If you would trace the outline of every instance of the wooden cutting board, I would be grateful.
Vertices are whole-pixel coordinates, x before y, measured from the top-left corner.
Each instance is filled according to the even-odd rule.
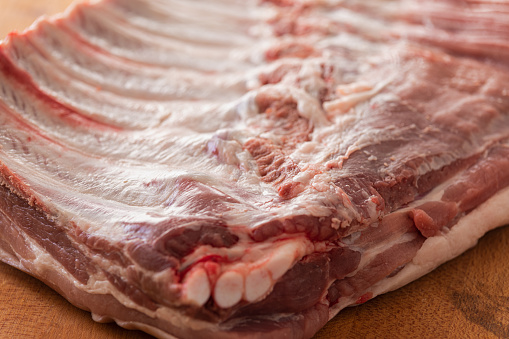
[[[396,291],[378,297],[360,306],[344,310],[317,334],[314,339],[343,338],[509,338],[509,226],[488,233],[476,247],[424,277]],[[52,290],[37,280],[4,264],[0,264],[0,338],[149,338],[142,332],[125,330],[113,324],[100,324],[92,321],[90,314],[74,307]],[[59,13],[70,4],[72,0],[0,0],[0,37],[13,30],[22,30],[30,25],[39,15]]]

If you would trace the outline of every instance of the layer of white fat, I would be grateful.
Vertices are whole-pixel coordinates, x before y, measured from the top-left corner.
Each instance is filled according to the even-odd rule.
[[[28,120],[74,149],[47,148],[43,143],[36,145],[27,153],[19,152],[23,142],[4,148],[5,163],[31,187],[33,194],[55,213],[61,226],[74,222],[85,231],[115,241],[122,239],[122,223],[139,223],[154,224],[165,220],[168,215],[187,215],[186,206],[166,206],[179,179],[195,180],[242,201],[242,196],[224,183],[235,182],[245,191],[255,194],[260,205],[278,198],[271,185],[261,183],[255,164],[241,145],[259,133],[253,126],[263,119],[254,102],[257,95],[278,93],[283,97],[291,97],[298,103],[299,114],[313,122],[314,130],[311,141],[302,144],[289,156],[302,166],[303,170],[294,180],[306,185],[304,192],[280,209],[272,208],[271,217],[282,218],[300,214],[311,214],[318,217],[330,215],[329,205],[340,205],[341,192],[335,192],[331,177],[325,173],[317,176],[310,164],[322,163],[335,151],[330,145],[352,144],[342,157],[346,159],[352,153],[387,139],[394,139],[403,131],[395,127],[354,135],[347,133],[368,110],[363,108],[391,80],[390,76],[380,81],[375,78],[365,92],[348,93],[338,100],[348,108],[330,122],[315,96],[322,85],[320,64],[331,60],[329,55],[304,61],[297,77],[305,90],[294,87],[292,78],[284,79],[281,84],[256,88],[233,102],[229,97],[236,95],[238,88],[230,87],[232,83],[249,85],[256,73],[263,71],[263,66],[254,71],[245,56],[262,46],[255,43],[242,52],[242,45],[235,40],[235,54],[241,58],[230,58],[231,54],[211,56],[217,59],[229,57],[234,69],[245,70],[226,77],[214,77],[218,83],[210,84],[230,90],[224,97],[216,97],[214,102],[181,100],[174,100],[178,93],[189,94],[188,89],[170,89],[163,84],[170,80],[188,82],[189,88],[207,85],[193,82],[192,77],[200,77],[201,67],[185,71],[168,70],[153,66],[146,68],[97,54],[97,64],[120,65],[119,71],[134,75],[136,69],[147,83],[139,85],[136,76],[130,80],[141,96],[127,101],[126,111],[140,111],[144,118],[135,120],[129,115],[124,122],[135,131],[97,135],[62,124],[52,131],[53,121],[42,116],[27,116]],[[202,305],[211,294],[217,297],[219,306],[230,307],[242,299],[252,302],[269,293],[275,280],[281,276],[308,251],[286,258],[273,248],[262,248],[260,258],[244,268],[241,275],[224,264],[224,276],[215,287],[210,285],[203,271],[197,271],[184,282],[184,303]],[[125,123],[112,115],[112,110],[101,108],[99,102],[126,102],[118,94],[107,91],[96,93],[100,100],[80,101],[81,95],[72,100],[68,93],[94,93],[94,85],[106,83],[111,91],[117,86],[99,72],[93,73],[84,68],[77,69],[75,59],[64,50],[59,54],[53,51],[41,57],[34,56],[29,63],[19,58],[19,65],[35,75],[35,67],[58,63],[60,69],[39,78],[38,82],[45,91],[86,115],[121,126]],[[222,214],[230,224],[255,226],[268,220],[260,217],[258,209],[244,206]],[[324,48],[355,45],[360,55],[369,50],[376,54],[384,52],[377,43],[356,43],[359,38],[346,34],[317,43]],[[127,19],[135,25],[125,27],[129,38],[138,39],[143,29],[139,24],[144,17],[133,16]],[[146,43],[170,50],[181,43],[172,36],[164,43],[161,35]],[[365,253],[360,268],[368,264],[375,255],[392,244],[387,243]],[[340,63],[354,73],[363,74],[362,63],[344,59]],[[247,251],[242,243],[220,254],[231,257]],[[202,156],[209,146],[221,149],[220,159]],[[190,56],[206,53],[197,42],[185,41],[191,44]],[[198,26],[195,36],[206,29],[222,29],[212,21]],[[85,8],[88,14],[101,21],[115,15],[111,12],[99,14]],[[50,24],[40,22],[57,39],[66,38]],[[55,85],[70,79],[79,79],[70,90]],[[365,80],[352,84],[345,75],[345,86],[362,90]],[[342,210],[344,221],[356,218],[355,210]],[[154,95],[172,98],[170,102],[151,100]],[[424,165],[439,168],[451,159]],[[399,99],[380,95],[373,100],[387,101]],[[235,293],[224,295],[225,287],[236,286]],[[262,136],[277,141],[277,137],[266,131]],[[13,140],[24,140],[24,132],[20,131]],[[24,167],[23,163],[34,163],[38,169]],[[86,35],[81,26],[71,26],[76,30]],[[100,45],[104,44],[94,36],[90,40]],[[325,103],[326,110],[337,103]],[[38,46],[44,51],[43,39]],[[241,22],[238,28],[249,26]],[[373,203],[373,218],[377,217]],[[125,79],[119,78],[118,87]],[[194,259],[186,258],[190,265]],[[42,37],[35,35],[36,42]]]
[[[27,273],[41,279],[54,278],[49,282],[62,291],[64,296],[74,303],[91,307],[93,319],[100,322],[115,320],[119,325],[128,329],[139,329],[144,330],[161,338],[172,338],[172,336],[165,332],[145,324],[135,322],[123,321],[108,317],[100,316],[94,313],[93,305],[87,305],[85,300],[77,299],[72,290],[68,290],[68,286],[86,293],[98,295],[111,295],[124,306],[142,313],[152,318],[161,320],[168,323],[177,328],[181,328],[185,322],[190,330],[214,330],[214,326],[207,322],[202,321],[190,318],[175,310],[165,307],[161,307],[154,311],[145,308],[133,302],[129,297],[122,293],[108,281],[104,274],[97,273],[90,277],[86,285],[82,284],[64,268],[64,266],[32,239],[24,235],[24,243],[26,247],[23,251],[29,251],[36,259],[28,261],[22,258],[22,256],[16,257],[5,251],[0,248],[0,260]],[[9,227],[17,227],[12,224]]]
[[[193,43],[189,41],[180,41],[169,36],[163,36],[155,34],[149,34],[141,28],[131,24],[124,18],[118,18],[107,11],[98,11],[94,8],[85,5],[77,7],[77,11],[83,13],[87,18],[87,26],[83,27],[78,20],[72,20],[65,22],[74,30],[85,39],[117,56],[142,63],[170,67],[175,66],[199,69],[203,71],[230,71],[247,67],[251,63],[244,58],[255,53],[244,53],[235,50],[236,46],[232,44],[232,49],[221,50],[216,47],[201,43]],[[208,31],[209,27],[215,28],[230,29],[234,31],[246,32],[252,22],[247,16],[250,11],[258,15],[259,11],[256,7],[250,6],[249,10],[237,11],[238,20],[232,20],[223,13],[215,11],[209,11],[206,16],[210,20],[199,20],[203,25],[186,25],[189,31],[198,30]],[[184,11],[194,11],[196,16],[203,11],[202,5],[194,2],[180,2],[178,7]],[[164,18],[170,23],[176,21],[171,18]],[[181,13],[174,9],[171,13]],[[174,26],[175,30],[179,30],[179,26]],[[230,25],[223,25],[226,21]]]
[[[34,42],[38,43],[44,55],[25,60],[17,59],[21,67],[34,74],[36,80],[51,95],[90,117],[118,125],[129,124],[130,131],[94,133],[93,129],[75,128],[65,123],[55,124],[55,120],[37,103],[28,103],[33,109],[24,109],[10,101],[10,108],[23,114],[28,121],[57,142],[61,141],[66,147],[47,143],[43,138],[30,143],[24,142],[29,136],[26,132],[6,127],[10,142],[6,142],[1,159],[30,189],[32,194],[57,216],[59,223],[65,225],[72,221],[87,232],[116,241],[121,240],[123,223],[155,224],[172,215],[186,215],[185,207],[168,206],[167,201],[174,192],[178,180],[185,179],[195,180],[244,202],[241,193],[246,192],[256,197],[257,201],[235,206],[221,216],[231,224],[256,226],[273,218],[283,218],[297,214],[326,216],[331,212],[324,206],[336,199],[329,177],[304,171],[297,180],[308,185],[304,192],[290,203],[280,207],[271,207],[270,215],[260,207],[280,198],[272,185],[261,182],[256,164],[242,147],[243,143],[261,132],[252,126],[263,119],[254,104],[254,96],[265,91],[278,91],[297,100],[300,114],[312,121],[315,127],[313,139],[329,126],[319,102],[305,91],[284,85],[262,87],[254,90],[234,101],[218,98],[213,103],[205,101],[195,102],[174,100],[156,103],[141,98],[127,102],[126,110],[131,116],[117,122],[109,109],[102,109],[100,102],[124,101],[114,93],[98,93],[99,101],[88,99],[79,104],[81,96],[73,99],[66,94],[82,91],[87,98],[94,98],[92,86],[106,80],[104,75],[87,73],[86,68],[77,67],[70,50],[61,49],[57,52],[44,49],[43,37],[36,33],[39,26],[31,27]],[[258,35],[265,36],[269,30],[263,29],[263,19],[270,15],[270,10],[263,8],[254,12],[211,11],[208,21],[195,26],[196,33],[209,29],[227,29],[247,35],[249,30],[255,30]],[[290,156],[305,168],[308,164],[318,162],[334,151],[323,146],[324,140],[316,139],[300,147]],[[186,74],[152,65],[146,67],[136,64],[138,71],[148,82],[144,88],[159,91],[161,82],[176,74],[185,78]],[[299,75],[309,93],[315,93],[322,84],[319,70],[322,59],[305,61]],[[71,19],[63,17],[49,23],[42,21],[38,24],[57,40],[65,37],[54,25],[63,25],[87,36],[86,27],[76,24],[74,9],[66,13]],[[102,23],[114,15],[110,8],[102,13],[101,6],[118,6],[114,4],[100,3],[94,9],[79,5],[77,10]],[[139,24],[143,17],[132,13],[125,19],[133,24],[120,23],[129,38],[139,41],[138,34],[145,29]],[[234,58],[230,62],[247,71],[244,78],[237,74],[235,80],[224,78],[227,82],[249,83],[261,70]],[[134,74],[135,64],[117,59],[118,71]],[[58,65],[54,73],[48,74],[33,72],[34,65],[46,66],[54,63]],[[98,53],[89,60],[90,64],[116,64],[107,57]],[[168,38],[171,44],[176,37],[161,34],[144,43],[160,46],[162,39]],[[221,150],[220,159],[203,153],[216,142]],[[71,90],[57,87],[57,83],[77,77],[78,81]],[[180,4],[189,12],[203,10],[193,3]],[[223,27],[227,15],[237,16],[230,28]],[[355,217],[355,211],[344,211],[349,219]],[[141,110],[142,119],[134,119],[134,112]],[[101,46],[101,42],[94,36],[88,40]],[[268,131],[263,137],[278,139]],[[122,36],[119,27],[108,26]],[[161,14],[173,18],[175,11]],[[259,46],[248,45],[246,53]],[[146,6],[144,1],[129,6]],[[256,27],[252,26],[253,18],[260,23]],[[235,49],[244,47],[235,42]],[[158,9],[160,4],[150,2]],[[19,45],[20,51],[28,47]],[[357,67],[350,61],[352,69]],[[27,168],[26,163],[34,164]],[[242,187],[242,192],[235,187]]]
[[[83,284],[77,280],[74,276],[65,269],[65,267],[35,241],[18,230],[18,233],[22,234],[25,248],[22,251],[29,251],[35,259],[31,260],[25,260],[22,255],[14,256],[6,251],[0,249],[0,259],[8,264],[43,280],[52,277],[50,283],[62,291],[63,295],[68,298],[72,302],[92,308],[91,310],[94,320],[101,322],[113,319],[121,326],[130,329],[138,328],[143,330],[148,329],[148,333],[155,334],[163,338],[171,338],[171,335],[145,324],[133,322],[125,322],[113,318],[101,316],[94,314],[93,305],[87,305],[84,300],[74,299],[76,295],[72,290],[68,290],[69,286],[75,289],[88,293],[96,295],[111,295],[121,304],[125,307],[138,311],[154,319],[159,319],[170,324],[176,328],[181,328],[184,323],[188,324],[187,328],[191,330],[217,330],[212,323],[190,318],[176,310],[171,309],[167,307],[160,307],[154,311],[146,308],[135,303],[126,295],[118,291],[118,289],[109,282],[104,274],[98,272],[90,276],[87,284]],[[12,223],[6,227],[18,227]],[[94,260],[93,255],[90,259]]]
[[[26,154],[13,161],[8,158],[17,152],[23,143],[25,133],[20,130],[18,135],[10,135],[10,140],[20,140],[19,145],[13,145],[12,149],[5,150],[10,155],[5,157],[5,161],[32,189],[35,196],[61,217],[63,224],[80,213],[88,226],[96,220],[108,220],[113,224],[121,219],[130,222],[120,215],[131,215],[132,220],[154,222],[153,216],[167,215],[160,206],[166,195],[163,190],[171,191],[177,178],[188,177],[193,179],[197,176],[206,185],[214,184],[209,181],[221,181],[221,179],[207,177],[201,173],[227,173],[227,181],[233,179],[242,183],[244,174],[231,166],[219,164],[212,159],[201,157],[198,163],[190,163],[186,160],[203,151],[203,147],[213,136],[215,131],[221,129],[227,121],[234,121],[235,117],[221,116],[235,114],[235,103],[221,107],[201,101],[198,106],[189,102],[180,103],[173,101],[155,109],[164,112],[172,109],[175,113],[164,113],[166,121],[161,124],[161,116],[155,115],[156,123],[163,125],[159,128],[130,133],[104,133],[99,136],[87,131],[83,133],[63,124],[52,130],[53,120],[40,116],[38,108],[27,110],[39,115],[26,118],[57,140],[61,140],[68,146],[76,145],[77,153],[57,147],[53,151],[36,145]],[[146,187],[135,188],[132,184],[141,183],[145,184],[156,182],[164,192],[156,192]],[[32,174],[22,168],[24,160],[38,165],[38,173]],[[111,236],[122,233],[116,231],[114,227],[97,226]],[[107,169],[116,158],[122,163],[112,172]],[[133,204],[146,206],[148,210],[137,213]],[[60,93],[49,90],[49,94],[65,98],[68,91]],[[110,160],[101,165],[98,156],[107,155]],[[196,126],[205,126],[210,132],[196,131]],[[170,163],[172,168],[154,164],[156,163]],[[150,109],[151,104],[143,102],[139,105]],[[256,178],[245,178],[245,182],[254,182]],[[238,20],[239,25],[247,26],[242,20]],[[25,112],[22,108],[15,107],[18,112]],[[124,181],[115,182],[114,177],[120,178]],[[55,159],[65,160],[57,165]],[[146,171],[148,161],[152,170]],[[80,168],[87,169],[78,174]],[[40,25],[48,25],[41,20]],[[158,201],[154,201],[152,197],[158,197]],[[182,154],[181,149],[189,150]],[[37,31],[37,25],[31,28]],[[176,215],[180,211],[171,211]],[[244,15],[251,15],[248,10]],[[146,199],[139,196],[146,194]],[[217,22],[224,21],[218,18]],[[55,56],[49,53],[50,58]]]
[[[40,89],[60,102],[88,117],[101,122],[128,130],[143,130],[149,128],[156,128],[174,115],[183,115],[188,111],[202,113],[209,112],[212,108],[220,106],[240,96],[245,90],[246,72],[218,76],[204,75],[191,70],[156,70],[134,73],[130,70],[118,69],[100,59],[84,59],[83,55],[76,52],[77,47],[69,49],[76,54],[71,57],[67,55],[49,58],[34,52],[30,45],[14,39],[11,44],[23,47],[17,47],[18,53],[31,54],[31,59],[17,59],[18,66],[32,74],[36,74],[35,79]],[[55,135],[55,137],[66,138],[72,143],[75,139],[65,135],[68,130],[62,130],[62,136]],[[37,44],[36,36],[31,42]],[[48,45],[43,39],[40,44]],[[42,129],[50,127],[42,125]],[[51,54],[57,54],[54,49]]]
[[[501,226],[509,224],[509,216],[507,213],[507,201],[509,201],[509,188],[505,188],[465,216],[461,217],[459,220],[449,231],[433,237],[427,238],[411,262],[405,265],[403,269],[393,276],[386,278],[369,288],[366,292],[371,292],[375,296],[395,290],[421,277],[430,272],[442,264],[456,257],[470,248],[476,245],[479,239],[487,232]],[[350,300],[346,298],[330,308],[329,313],[330,318],[334,317],[342,308],[356,304],[356,300]]]
[[[15,256],[7,252],[0,249],[0,260],[1,260],[19,269],[41,279],[46,280],[48,276],[58,275],[60,279],[59,281],[50,281],[53,284],[62,289],[64,294],[66,294],[65,286],[69,284],[78,289],[88,293],[97,294],[111,294],[125,306],[139,311],[151,316],[150,311],[134,303],[129,297],[118,291],[107,279],[105,275],[99,272],[90,277],[86,285],[77,280],[57,259],[48,252],[35,241],[19,229],[13,222],[3,226],[15,228],[22,238],[24,247],[22,250],[30,253],[30,260],[25,259],[24,255],[16,253],[16,248],[10,248],[15,252]],[[77,302],[84,304],[82,300]]]
[[[63,99],[69,105],[101,121],[128,125],[137,132],[96,135],[84,133],[77,138],[72,129],[64,125],[48,132],[57,139],[74,145],[79,150],[49,149],[42,143],[31,147],[32,158],[20,151],[21,144],[4,147],[0,157],[31,189],[34,195],[53,211],[62,225],[74,222],[87,232],[106,237],[113,241],[118,240],[121,224],[127,222],[155,223],[165,220],[166,216],[185,214],[185,210],[164,208],[164,202],[172,193],[177,179],[189,178],[235,195],[224,183],[234,181],[267,202],[278,197],[269,185],[260,185],[260,177],[253,171],[238,171],[239,164],[245,168],[256,168],[249,155],[236,147],[257,133],[245,132],[246,123],[257,119],[257,110],[252,104],[256,89],[235,102],[228,100],[194,103],[188,101],[152,104],[142,98],[128,102],[132,112],[142,110],[146,119],[137,123],[119,120],[109,110],[100,108],[94,101],[78,104],[79,100]],[[228,307],[243,299],[253,302],[269,293],[274,280],[280,277],[298,260],[313,250],[302,241],[294,239],[279,248],[260,248],[258,253],[241,261],[251,261],[252,266],[224,267],[223,281],[213,290],[199,290],[209,282],[203,271],[199,270],[189,277],[185,292],[190,304],[202,305],[208,294],[218,293],[220,306]],[[486,231],[509,222],[503,212],[509,193],[506,189],[463,218],[447,234],[427,239],[414,260],[396,275],[375,285],[370,291],[375,295],[395,289],[419,277],[472,246]],[[372,95],[353,98],[353,107],[360,104],[360,108],[335,118],[333,126],[325,119],[319,103],[304,91],[282,86],[267,86],[264,90],[280,90],[296,99],[301,113],[315,124],[312,140],[299,146],[291,157],[302,165],[321,163],[334,151],[324,145],[345,143],[343,131],[347,131],[362,114],[362,106]],[[198,23],[199,30],[189,31],[190,25],[172,25],[171,37],[185,29],[186,43],[193,43],[208,31],[225,33],[225,39],[215,40],[216,45],[231,42],[235,50],[231,52],[219,51],[212,67],[246,71],[245,78],[239,75],[223,78],[228,83],[249,83],[254,75],[247,70],[259,61],[260,55],[252,52],[263,45],[251,45],[243,51],[241,41],[246,36],[239,30],[224,31],[224,22],[233,17],[238,22],[262,17],[268,13],[229,10],[229,1],[221,11],[207,12],[208,21]],[[82,286],[54,259],[30,239],[26,239],[38,261],[24,265],[5,252],[0,252],[2,259],[21,269],[36,275],[44,273],[36,270],[52,270],[88,293],[112,294],[123,304],[153,317],[159,317],[179,327],[184,323],[195,329],[209,329],[210,324],[186,317],[165,307],[153,312],[133,303],[128,297],[120,293],[101,275],[93,276],[86,286]],[[290,216],[299,213],[327,216],[329,211],[320,203],[333,197],[318,192],[329,191],[331,178],[326,175],[314,176],[311,171],[304,172],[296,180],[309,185],[308,190],[294,200],[294,205],[273,213],[279,217]],[[51,62],[39,61],[42,66],[57,61],[67,62],[68,67],[52,75],[57,82],[77,77],[84,83],[72,84],[73,90],[91,94],[93,84],[110,81],[110,89],[121,83],[73,67],[71,60],[62,55],[47,55]],[[192,155],[200,155],[206,145],[218,136],[232,142],[225,155],[226,164],[200,156],[198,161],[192,160]],[[155,89],[158,95],[174,95],[176,90],[165,88],[162,83],[171,77],[185,75],[162,71],[162,67],[143,71],[145,75],[162,74],[149,83],[140,85],[139,92]],[[321,86],[316,62],[306,62],[299,75],[307,91],[311,93]],[[334,13],[336,18],[352,24],[369,36],[382,29],[379,21],[369,24],[349,12]],[[161,24],[138,16],[128,17],[132,26],[127,27],[130,37],[140,37],[143,29],[159,31]],[[258,211],[249,209],[236,216],[237,210],[223,216],[229,221],[244,224],[256,217]],[[394,135],[379,136],[374,133],[357,139],[350,153]],[[348,46],[356,37],[343,35],[322,41],[321,46]],[[121,326],[139,328],[162,337],[171,337],[152,327],[142,324],[118,321]],[[45,85],[48,92],[61,100],[66,93],[63,88],[52,87],[49,80]],[[193,18],[200,8],[191,2],[181,3],[187,12],[186,18]],[[170,60],[164,55],[154,55],[153,62],[186,64],[186,59]],[[148,55],[133,54],[120,46],[113,52],[139,60]],[[102,99],[112,103],[120,99],[115,93],[101,93]],[[225,297],[221,285],[236,286],[235,295]],[[109,48],[109,42],[92,35],[89,40],[105,48]],[[355,45],[364,52],[378,46],[358,41]],[[139,6],[149,5],[159,10],[165,7],[158,2],[139,1]],[[196,44],[189,53],[203,55],[209,50]],[[164,52],[170,51],[180,44],[173,42],[162,44]],[[163,37],[156,37],[147,44],[160,48]],[[439,168],[451,159],[441,159],[427,166]],[[262,35],[267,31],[265,26],[247,28]],[[347,305],[341,303],[331,308],[331,316]],[[193,66],[198,70],[209,69],[209,64],[196,65],[193,59]],[[243,244],[230,251],[249,253]],[[21,130],[12,140],[23,140],[27,136]],[[102,162],[97,158],[107,154],[111,161]],[[369,262],[370,256],[366,254],[360,267]],[[45,118],[31,117],[35,125]],[[25,167],[25,163],[34,163],[37,169]],[[173,19],[176,12],[162,12]],[[100,17],[101,21],[112,17],[111,13]],[[84,37],[89,33],[75,27]],[[208,176],[203,173],[222,173],[217,176]],[[132,78],[131,83],[135,89],[137,78]],[[51,163],[52,159],[63,159],[57,164]],[[228,64],[219,59],[224,58],[235,64]],[[379,253],[384,248],[377,248],[372,253]],[[147,126],[151,127],[146,133],[142,130]],[[316,207],[310,207],[310,202],[316,202]],[[288,257],[287,252],[297,253]]]
[[[100,323],[113,321],[121,327],[130,330],[140,330],[152,335],[157,338],[162,339],[180,339],[172,335],[153,326],[148,325],[140,322],[132,321],[128,321],[117,319],[113,317],[106,317],[92,313],[93,320]]]
[[[509,223],[509,218],[504,211],[505,202],[509,199],[509,188],[500,192],[459,221],[449,232],[437,237],[428,238],[412,261],[408,264],[395,276],[387,278],[375,285],[370,289],[374,296],[396,289],[410,282],[427,273],[446,261],[455,257],[476,244],[478,239],[488,231],[498,226]],[[149,311],[133,303],[125,295],[118,293],[114,287],[101,275],[93,276],[86,286],[80,285],[55,259],[27,237],[26,241],[37,258],[34,262],[19,262],[6,252],[2,252],[2,259],[14,266],[37,276],[43,276],[47,270],[55,271],[70,281],[74,281],[74,286],[89,293],[106,294],[112,294],[123,304],[146,314],[152,314]],[[208,324],[186,318],[175,312],[165,308],[157,311],[150,316],[157,314],[176,326],[180,322],[185,321],[194,329],[200,330],[208,328]],[[290,261],[288,265],[277,262],[281,260],[285,261],[288,253],[294,251],[285,249],[281,255],[270,259],[265,267],[272,272],[274,279],[284,273],[284,269],[279,273],[274,273],[284,267],[291,267]],[[331,318],[343,307],[353,304],[356,300],[346,300],[331,308]],[[137,328],[146,329],[146,325],[128,322],[116,321],[122,326],[128,328]],[[283,246],[296,246],[299,242],[294,239]],[[101,321],[101,317],[94,316],[95,320]],[[166,333],[158,333],[161,337],[165,337]],[[273,260],[277,264],[270,264]],[[148,332],[155,334],[154,330]]]

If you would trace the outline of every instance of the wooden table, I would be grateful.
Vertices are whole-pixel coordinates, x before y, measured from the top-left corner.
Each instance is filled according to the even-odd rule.
[[[361,306],[344,310],[316,335],[315,339],[342,338],[509,338],[509,228],[505,227],[491,232],[482,239],[478,246],[426,276],[396,291],[378,297]],[[0,264],[0,338],[149,338],[143,332],[127,331],[113,324],[99,324],[92,321],[90,314],[74,307],[52,290],[35,279],[4,264]],[[39,15],[61,12],[72,0],[1,0],[0,11],[0,36],[4,37],[10,30],[27,28]]]

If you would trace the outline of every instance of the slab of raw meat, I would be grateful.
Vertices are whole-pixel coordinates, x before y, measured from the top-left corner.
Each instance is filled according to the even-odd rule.
[[[509,5],[499,1],[303,1],[250,1],[104,0],[77,4],[60,16],[40,20],[25,32],[10,34],[0,45],[0,259],[44,281],[77,306],[90,311],[96,321],[114,321],[127,328],[137,328],[160,337],[199,338],[309,338],[344,307],[358,304],[414,280],[474,245],[486,231],[509,222],[509,67]]]

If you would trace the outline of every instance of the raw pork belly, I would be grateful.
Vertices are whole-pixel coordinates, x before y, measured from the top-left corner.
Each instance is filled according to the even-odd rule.
[[[342,308],[360,303],[412,281],[474,245],[486,231],[508,223],[509,175],[509,5],[500,1],[348,1],[249,1],[105,0],[75,5],[61,16],[40,20],[24,33],[9,35],[0,47],[0,259],[44,281],[77,306],[90,311],[96,321],[114,321],[127,328],[137,328],[163,338],[309,338]]]

